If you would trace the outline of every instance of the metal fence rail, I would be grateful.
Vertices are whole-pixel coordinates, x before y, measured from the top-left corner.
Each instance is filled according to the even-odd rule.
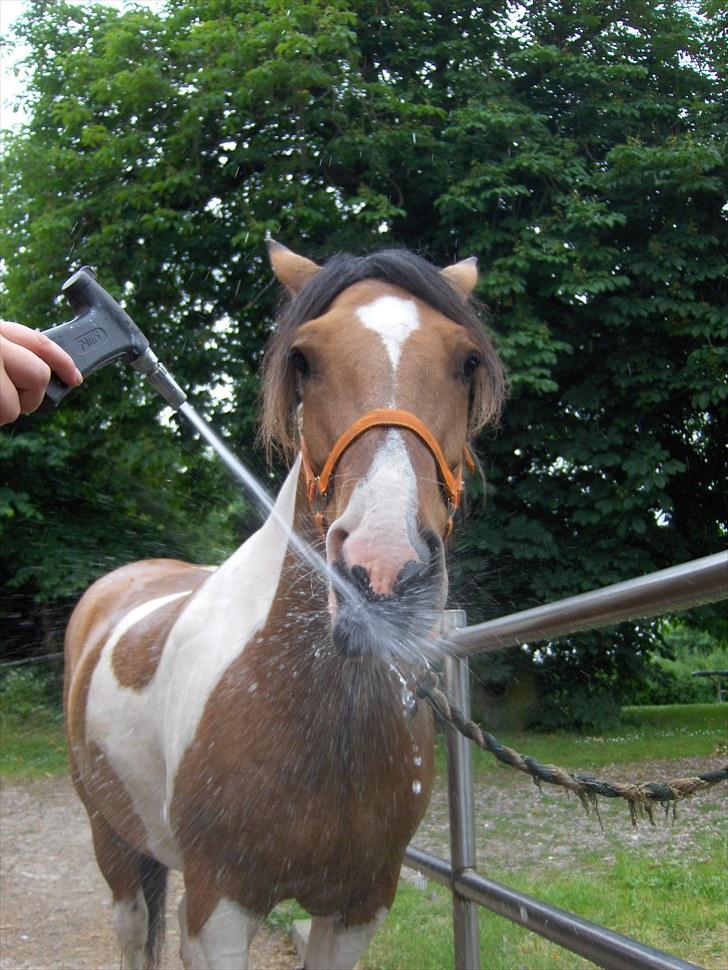
[[[528,642],[550,639],[668,612],[677,612],[719,600],[728,596],[728,550],[716,554],[630,580],[483,623],[455,630],[450,635],[451,651],[457,656],[496,651]]]
[[[593,962],[598,966],[619,970],[694,970],[697,966],[583,919],[562,909],[548,904],[470,871],[455,874],[449,863],[411,846],[407,851],[405,859],[407,865],[431,879],[451,888],[457,894],[498,914]],[[465,966],[478,966],[478,962],[467,962]]]
[[[487,879],[476,873],[475,829],[470,747],[463,737],[451,727],[447,728],[451,863],[409,846],[404,863],[452,889],[455,970],[480,970],[478,904],[610,970],[673,970],[695,966]],[[484,623],[467,627],[463,611],[449,611],[443,637],[449,653],[445,666],[445,691],[453,702],[469,717],[469,683],[468,656],[480,652],[489,652],[670,612],[676,612],[728,598],[728,551],[720,553],[614,585]]]

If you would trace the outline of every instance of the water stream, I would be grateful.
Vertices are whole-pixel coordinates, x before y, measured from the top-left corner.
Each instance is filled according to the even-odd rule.
[[[362,594],[335,569],[279,515],[273,498],[259,481],[233,453],[205,420],[204,420],[186,400],[177,409],[215,452],[238,482],[244,487],[263,513],[273,517],[288,536],[290,545],[301,559],[336,592],[340,605],[345,604],[357,622],[367,625],[374,640],[387,646],[387,652],[394,658],[425,662],[443,647],[443,642],[433,643],[433,627],[439,626],[440,615],[426,609],[421,610],[417,627],[404,629],[398,621],[397,611],[390,608],[384,611],[374,609]]]
[[[274,499],[252,473],[232,452],[207,422],[196,411],[186,400],[179,406],[178,410],[212,448],[234,477],[240,482],[256,503],[261,511],[275,519],[280,527],[288,534],[290,544],[300,558],[312,568],[320,577],[333,586],[339,596],[352,607],[364,604],[364,600],[351,584],[330,567],[327,561],[286,522],[281,518],[276,509]]]

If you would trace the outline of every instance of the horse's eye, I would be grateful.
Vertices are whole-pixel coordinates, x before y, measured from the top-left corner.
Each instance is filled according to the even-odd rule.
[[[470,380],[473,376],[480,365],[481,361],[479,354],[475,353],[471,353],[466,358],[463,364],[463,375],[466,379]]]
[[[304,379],[308,377],[310,373],[310,366],[304,354],[297,348],[293,348],[290,352],[289,357],[290,362],[294,370],[299,377]]]

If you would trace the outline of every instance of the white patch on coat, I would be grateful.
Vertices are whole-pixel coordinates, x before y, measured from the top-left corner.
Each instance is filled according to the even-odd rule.
[[[314,917],[305,953],[305,967],[314,970],[352,970],[381,926],[389,911],[383,906],[377,912],[373,920],[369,923],[353,926],[345,926],[341,917]]]
[[[162,607],[184,596],[189,596],[192,591],[188,590],[166,595],[162,597],[157,597],[138,606],[129,611],[113,630],[105,644],[103,650],[108,655],[112,654],[114,649],[122,637],[137,623]]]
[[[186,749],[194,737],[208,699],[227,668],[243,651],[246,645],[266,623],[278,586],[293,524],[297,487],[301,460],[299,455],[277,498],[274,510],[262,527],[211,575],[199,592],[184,609],[170,633],[155,680],[161,702],[158,711],[160,733],[163,737],[168,787],[168,797],[171,802],[175,775]]]
[[[146,831],[148,851],[170,868],[181,868],[181,857],[171,829],[169,814],[175,776],[184,752],[194,737],[207,700],[228,666],[266,622],[279,582],[293,519],[300,459],[292,469],[276,501],[275,514],[224,563],[214,571],[183,608],[168,637],[154,677],[142,691],[120,686],[110,665],[114,645],[132,624],[178,595],[163,597],[130,611],[113,632],[104,647],[91,680],[87,709],[87,739],[98,744],[125,788]]]
[[[189,970],[197,970],[204,967],[213,967],[217,970],[248,970],[249,965],[248,956],[249,947],[261,921],[260,916],[242,907],[236,902],[226,898],[221,898],[202,927],[198,935],[194,937],[188,935],[185,916],[186,906],[181,906],[180,911],[181,934],[182,938],[181,953],[184,965]]]
[[[404,344],[408,337],[420,326],[420,317],[415,301],[389,295],[385,295],[366,305],[359,307],[356,312],[363,325],[378,334],[383,343],[392,364],[394,373],[396,373]]]
[[[130,610],[112,631],[103,648],[90,682],[87,703],[86,728],[87,742],[98,746],[130,795],[136,813],[144,826],[147,842],[146,848],[168,865],[178,865],[178,852],[167,822],[161,818],[160,800],[163,796],[165,776],[163,760],[151,729],[152,707],[149,700],[149,686],[141,691],[120,685],[112,667],[114,650],[121,639],[134,625],[171,602],[190,595],[191,591],[183,591],[152,599]]]

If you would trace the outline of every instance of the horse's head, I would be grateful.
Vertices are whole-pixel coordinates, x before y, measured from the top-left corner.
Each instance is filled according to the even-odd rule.
[[[497,355],[468,299],[478,277],[475,259],[465,260],[440,271],[407,251],[388,251],[364,257],[337,256],[322,268],[275,242],[269,248],[274,271],[291,295],[267,352],[264,398],[264,431],[269,443],[276,441],[291,453],[301,449],[311,511],[325,535],[327,562],[359,595],[342,596],[342,583],[333,583],[330,601],[335,644],[348,656],[372,652],[381,641],[411,642],[431,633],[436,614],[444,607],[447,589],[443,547],[461,496],[463,465],[469,461],[468,442],[480,427],[496,416],[503,396],[503,374]]]

